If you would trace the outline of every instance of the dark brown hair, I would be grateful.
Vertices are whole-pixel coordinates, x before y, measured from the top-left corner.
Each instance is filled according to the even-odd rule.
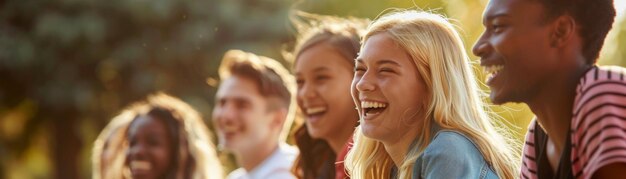
[[[291,16],[291,20],[298,34],[296,43],[292,53],[284,53],[285,58],[289,60],[295,64],[299,55],[304,51],[320,43],[326,43],[330,45],[354,66],[354,60],[357,56],[360,46],[360,39],[369,21],[364,19],[350,18],[341,18],[333,16],[318,15],[297,11]],[[336,155],[327,142],[321,139],[315,139],[310,136],[305,123],[298,128],[294,134],[296,144],[300,151],[300,154],[296,160],[291,171],[300,179],[331,178],[335,178],[335,171],[334,164]]]
[[[217,177],[221,177],[223,172],[217,156],[215,154],[215,147],[211,141],[211,136],[199,113],[188,104],[181,100],[163,93],[157,93],[149,96],[146,100],[135,103],[125,109],[123,113],[127,116],[132,116],[132,121],[129,121],[128,127],[125,127],[122,135],[128,138],[128,130],[139,116],[149,116],[165,124],[168,131],[168,136],[172,142],[172,149],[170,156],[172,162],[166,172],[165,178],[174,178]],[[116,174],[121,172],[114,171],[114,175],[106,178],[123,178]],[[126,140],[125,150],[128,150],[129,144]],[[127,158],[123,156],[125,162]]]

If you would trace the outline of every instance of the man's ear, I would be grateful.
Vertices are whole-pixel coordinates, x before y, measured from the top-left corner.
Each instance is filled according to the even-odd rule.
[[[561,15],[555,19],[553,23],[554,27],[553,32],[550,38],[551,38],[551,46],[554,47],[562,47],[566,45],[572,41],[577,34],[576,23],[574,19],[569,15]]]
[[[276,109],[273,113],[273,118],[271,123],[272,127],[281,128],[282,128],[284,123],[286,119],[288,114],[288,110],[284,108],[278,108],[280,109]]]

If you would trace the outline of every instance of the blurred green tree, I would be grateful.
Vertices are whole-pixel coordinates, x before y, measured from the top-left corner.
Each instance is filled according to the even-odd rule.
[[[179,97],[193,105],[208,117],[215,89],[205,83],[206,77],[215,76],[223,52],[231,48],[237,48],[279,58],[281,44],[288,40],[287,23],[287,13],[290,3],[285,0],[122,0],[101,1],[91,0],[29,1],[0,1],[0,115],[3,119],[0,136],[2,140],[0,147],[3,168],[9,167],[28,157],[28,149],[32,147],[37,134],[43,131],[50,145],[49,152],[44,148],[38,152],[49,153],[51,170],[42,169],[27,175],[12,175],[8,178],[23,177],[88,178],[90,169],[90,147],[95,137],[113,115],[129,103],[142,98],[149,93],[161,90]]]
[[[417,8],[441,13],[456,20],[468,51],[483,30],[481,22],[482,11],[488,0],[388,0],[382,1],[334,0],[301,0],[296,2],[285,0],[113,0],[109,1],[81,0],[34,1],[0,0],[0,178],[89,178],[91,169],[90,156],[92,143],[98,133],[117,112],[126,105],[156,91],[164,91],[179,97],[193,106],[205,116],[208,126],[216,86],[218,82],[216,69],[224,52],[229,49],[236,48],[279,59],[281,50],[294,39],[288,24],[287,15],[292,7],[314,13],[331,15],[363,17],[373,19],[390,8]],[[626,22],[623,15],[609,35],[599,63],[626,66]],[[525,105],[510,104],[503,107],[495,106],[491,108],[508,121],[513,134],[521,141],[532,114]],[[477,67],[478,81],[482,81],[482,71]]]

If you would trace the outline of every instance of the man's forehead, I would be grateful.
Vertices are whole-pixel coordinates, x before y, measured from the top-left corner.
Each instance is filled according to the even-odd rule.
[[[496,15],[506,13],[510,11],[511,11],[511,7],[513,7],[514,3],[517,3],[514,1],[521,1],[519,0],[490,0],[487,5],[484,12],[483,13],[483,18],[487,20],[492,18]]]
[[[244,78],[236,77],[233,76],[224,80],[221,85],[220,85],[216,94],[216,99],[229,98],[242,99],[246,99],[250,100],[254,98],[262,98],[257,86],[251,81],[253,80],[248,80]]]
[[[540,13],[543,11],[542,4],[536,0],[490,0],[485,9],[483,13],[483,20],[487,21],[497,17],[506,16],[510,17],[514,16],[518,16],[525,17],[529,15],[528,13]]]

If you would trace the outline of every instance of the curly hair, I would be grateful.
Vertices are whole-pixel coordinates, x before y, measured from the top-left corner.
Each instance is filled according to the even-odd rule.
[[[151,116],[158,120],[162,120],[168,126],[168,135],[175,145],[171,154],[173,161],[171,166],[166,173],[166,178],[204,178],[211,177],[221,178],[223,175],[222,167],[216,155],[215,147],[212,142],[212,138],[211,134],[201,118],[200,114],[189,105],[181,100],[163,93],[157,93],[149,96],[146,100],[135,103],[125,108],[118,116],[114,117],[111,121],[100,134],[94,143],[92,159],[94,172],[92,178],[99,179],[128,178],[128,166],[124,165],[127,159],[125,154],[129,147],[129,143],[127,137],[129,128],[138,117],[143,116]]]

